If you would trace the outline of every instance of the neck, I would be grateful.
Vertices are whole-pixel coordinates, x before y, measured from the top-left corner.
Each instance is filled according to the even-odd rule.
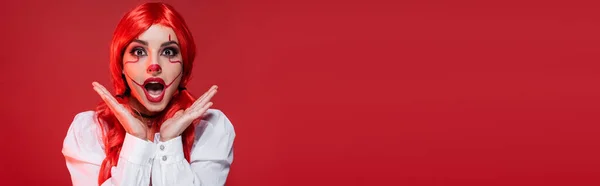
[[[154,114],[152,115],[146,114],[138,111],[134,114],[136,114],[140,117],[147,119],[152,119],[156,118],[158,114]]]
[[[154,113],[147,110],[142,104],[138,102],[136,98],[132,97],[130,97],[129,102],[129,104],[132,110],[132,114],[150,128],[152,128],[152,126],[154,122],[158,117],[159,113]]]

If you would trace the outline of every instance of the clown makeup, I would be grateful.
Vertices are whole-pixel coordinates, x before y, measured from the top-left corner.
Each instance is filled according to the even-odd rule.
[[[137,108],[149,114],[160,112],[165,109],[180,83],[182,74],[182,65],[181,61],[182,57],[180,50],[179,43],[172,28],[167,27],[155,24],[132,41],[127,47],[123,56],[123,73],[125,76],[132,95],[144,108]]]

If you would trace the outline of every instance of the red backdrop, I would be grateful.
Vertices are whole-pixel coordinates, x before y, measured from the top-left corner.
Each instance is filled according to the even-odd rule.
[[[204,0],[191,2],[176,1],[170,2],[186,19],[199,47],[193,79],[189,89],[198,95],[214,83],[221,87],[214,106],[224,111],[236,128],[235,159],[227,185],[552,185],[600,185],[600,163],[599,107],[600,15],[597,3],[568,1],[560,2],[536,1],[380,1],[304,0],[283,2],[262,0],[243,1]],[[91,87],[92,80],[109,86],[108,47],[112,33],[121,16],[140,2],[63,2],[6,1],[0,8],[2,77],[0,155],[2,185],[69,185],[70,180],[61,151],[62,141],[75,114],[93,108],[100,100]]]

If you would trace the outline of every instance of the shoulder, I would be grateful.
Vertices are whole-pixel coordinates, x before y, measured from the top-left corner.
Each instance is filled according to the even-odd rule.
[[[84,135],[88,135],[97,131],[98,126],[95,118],[95,112],[93,111],[85,111],[77,114],[75,116],[73,120],[69,129],[70,132],[73,132]]]
[[[203,126],[201,125],[206,125],[223,132],[231,134],[235,134],[234,126],[233,125],[229,119],[221,110],[215,109],[208,109],[201,121],[200,124],[197,128]]]
[[[101,142],[101,132],[95,118],[95,111],[84,111],[76,114],[68,130],[63,143],[63,152],[65,155],[77,152],[78,151],[97,151],[103,149],[103,145]]]
[[[91,124],[90,122],[94,123],[95,112],[90,110],[91,111],[84,111],[77,114],[75,116],[73,120],[73,124],[85,125],[86,124]]]
[[[225,150],[229,149],[233,143],[236,134],[232,123],[229,119],[221,110],[215,109],[209,109],[205,114],[200,122],[196,127],[195,133],[194,148],[197,150],[203,149],[205,151],[215,151]]]

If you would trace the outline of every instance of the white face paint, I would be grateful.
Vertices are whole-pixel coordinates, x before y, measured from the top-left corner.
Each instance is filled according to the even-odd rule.
[[[176,92],[182,77],[182,56],[180,50],[179,43],[172,28],[154,24],[126,47],[123,59],[123,70],[132,95],[148,112],[155,113],[164,110],[175,92]]]

